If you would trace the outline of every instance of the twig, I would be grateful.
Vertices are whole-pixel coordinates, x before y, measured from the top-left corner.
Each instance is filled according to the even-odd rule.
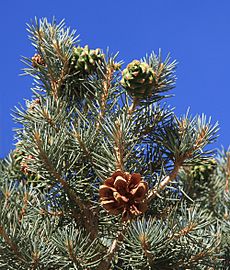
[[[57,133],[59,130],[55,125],[54,121],[53,120],[49,115],[49,113],[47,109],[43,109],[42,105],[41,107],[42,113],[47,122],[48,123],[54,128]]]
[[[124,160],[123,162],[124,152],[123,137],[121,124],[119,119],[118,118],[115,122],[116,132],[115,130],[114,137],[114,152],[116,159],[116,170],[118,170],[123,171],[124,169]]]
[[[140,234],[139,238],[141,245],[141,246],[148,261],[150,265],[152,265],[154,260],[154,256],[153,255],[149,250],[150,250],[150,246],[147,235],[145,233],[141,233],[143,234]]]
[[[39,260],[40,259],[39,252],[35,251],[32,255],[33,262],[32,263],[32,270],[36,270],[38,266]]]
[[[19,249],[17,245],[11,240],[4,228],[0,225],[0,234],[3,238],[5,242],[9,245],[11,249],[14,253],[20,260],[25,261],[25,259],[21,254],[19,251]]]
[[[137,106],[138,106],[139,102],[139,98],[135,97],[134,96],[133,101],[131,105],[128,110],[128,112],[129,118],[131,116]]]
[[[106,68],[106,72],[104,81],[102,83],[102,90],[103,92],[101,96],[101,110],[99,114],[98,120],[96,124],[96,130],[98,131],[100,127],[101,120],[103,119],[105,112],[106,106],[106,102],[108,98],[109,92],[110,87],[111,89],[111,84],[113,77],[114,69],[113,65],[108,65]]]
[[[109,270],[110,268],[111,262],[116,252],[118,251],[120,242],[122,242],[124,238],[124,234],[127,228],[127,223],[124,223],[121,231],[119,231],[116,237],[113,241],[110,247],[108,248],[107,253],[104,258],[100,263],[97,268],[97,270]]]
[[[78,262],[78,261],[74,253],[73,246],[73,245],[72,241],[68,239],[66,242],[66,246],[69,257],[76,265]]]
[[[170,182],[176,178],[180,168],[182,165],[185,158],[181,159],[179,159],[175,162],[174,167],[174,168],[170,174],[164,178],[162,182],[160,182],[160,183],[157,187],[153,188],[148,196],[147,201],[149,202],[158,195],[160,191],[164,190],[165,188]]]
[[[19,222],[21,222],[23,218],[24,214],[25,216],[27,206],[28,204],[28,194],[26,191],[23,198],[23,202],[24,204],[20,212],[19,217]]]
[[[186,235],[192,231],[196,228],[197,224],[190,222],[192,223],[190,223],[185,227],[178,232],[173,234],[170,238],[171,239],[176,239],[176,240],[180,238],[181,237]]]

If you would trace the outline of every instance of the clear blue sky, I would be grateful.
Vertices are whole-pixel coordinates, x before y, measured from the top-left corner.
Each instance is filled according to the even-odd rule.
[[[1,27],[0,42],[1,53],[0,76],[1,80],[0,117],[0,157],[4,157],[13,147],[13,134],[12,130],[15,126],[10,115],[14,107],[25,98],[30,98],[31,94],[30,90],[31,82],[29,78],[17,76],[24,65],[19,61],[21,55],[32,56],[34,52],[28,40],[25,24],[35,17],[49,17],[56,16],[58,20],[65,18],[67,25],[77,29],[82,41],[82,45],[87,43],[93,48],[100,47],[105,49],[108,45],[113,52],[120,51],[120,59],[124,59],[126,64],[133,59],[138,59],[160,47],[164,53],[171,52],[172,57],[177,59],[179,63],[177,71],[177,87],[172,91],[176,96],[168,101],[175,107],[178,115],[185,112],[190,105],[192,114],[203,112],[221,124],[220,136],[215,146],[222,146],[227,147],[230,143],[230,82],[230,0],[224,0],[152,0],[142,1],[132,0],[128,1],[122,0],[111,1],[107,0],[88,1],[68,0],[43,0],[36,1],[26,0],[14,1],[1,1],[0,6],[1,10],[0,23]]]

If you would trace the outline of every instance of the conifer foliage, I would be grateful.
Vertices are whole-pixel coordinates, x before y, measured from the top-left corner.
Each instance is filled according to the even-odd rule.
[[[26,105],[16,109],[14,115],[15,121],[21,125],[16,131],[17,147],[0,164],[0,269],[23,269],[134,270],[219,269],[225,270],[230,269],[230,197],[229,189],[230,169],[230,151],[223,150],[217,153],[209,146],[217,137],[218,125],[203,115],[192,116],[189,112],[178,118],[166,103],[175,85],[176,61],[171,61],[170,56],[163,58],[161,52],[148,55],[142,59],[133,61],[124,67],[122,62],[117,60],[118,55],[85,46],[81,46],[75,32],[66,27],[63,21],[59,23],[45,19],[36,20],[28,26],[29,37],[35,50],[34,55],[22,59],[25,64],[24,74],[33,78],[32,99],[26,101]]]

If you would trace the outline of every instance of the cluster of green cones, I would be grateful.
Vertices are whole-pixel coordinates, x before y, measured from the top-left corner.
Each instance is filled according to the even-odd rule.
[[[153,69],[153,68],[149,66],[146,62],[142,62],[138,60],[134,60],[128,64],[126,68],[123,70],[122,75],[121,84],[131,97],[135,98],[142,99],[150,98],[153,94],[155,89],[156,83],[156,74]],[[88,44],[84,47],[74,47],[73,51],[73,55],[71,59],[71,63],[74,72],[78,73],[84,76],[90,75],[97,71],[98,66],[102,64],[105,60],[105,56],[101,49],[89,49]]]

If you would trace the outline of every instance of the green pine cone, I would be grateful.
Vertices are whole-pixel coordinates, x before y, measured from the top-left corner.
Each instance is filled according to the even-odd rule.
[[[197,165],[193,167],[190,173],[191,177],[192,175],[193,179],[195,179],[199,181],[204,181],[208,180],[210,176],[214,171],[217,165],[215,159],[210,159],[208,162],[201,165]]]
[[[126,68],[123,70],[121,83],[122,85],[128,92],[132,97],[142,98],[151,97],[154,88],[155,82],[155,75],[153,70],[147,63],[138,61],[139,60],[134,60],[129,64],[128,64]]]
[[[97,67],[97,63],[98,64],[100,65],[103,61],[104,57],[104,54],[102,54],[100,49],[90,50],[87,44],[85,47],[78,47],[73,49],[73,56],[71,60],[71,64],[73,67],[75,72],[79,72],[83,75],[89,75],[96,71]]]

